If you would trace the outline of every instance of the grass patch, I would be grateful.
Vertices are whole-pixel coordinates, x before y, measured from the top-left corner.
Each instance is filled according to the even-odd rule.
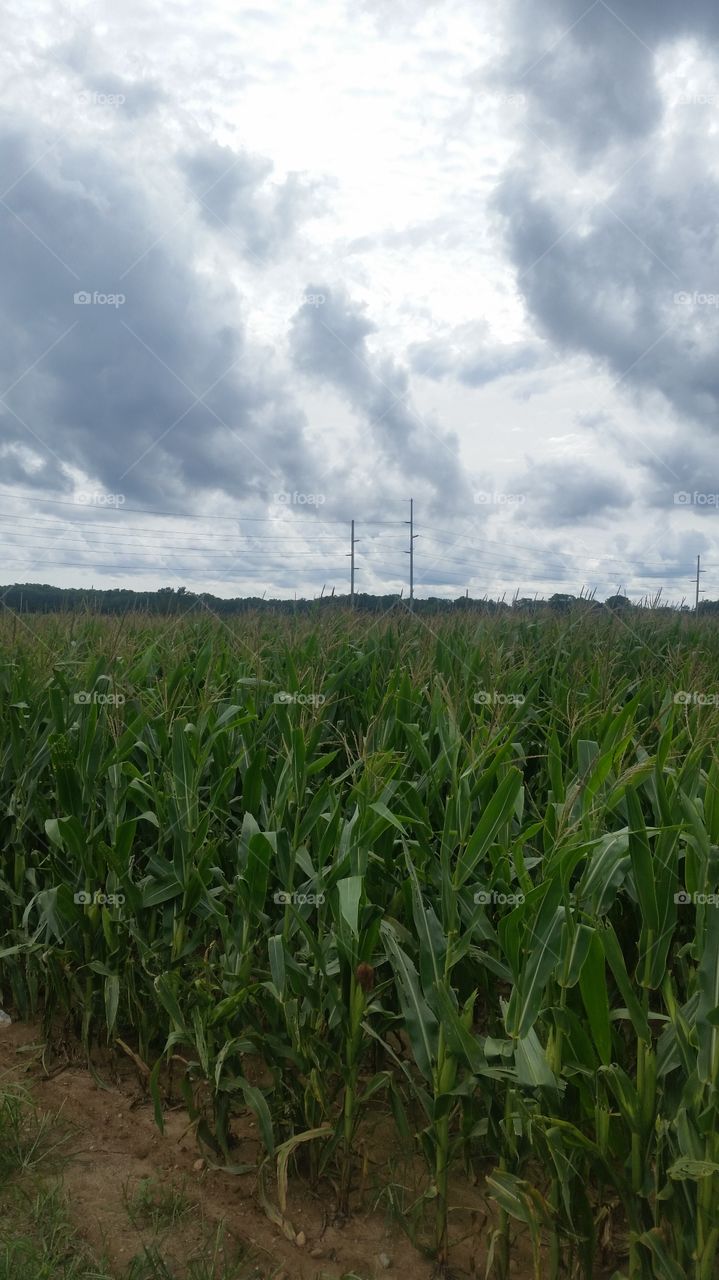
[[[196,1202],[191,1202],[185,1193],[184,1184],[180,1187],[174,1184],[166,1185],[153,1178],[147,1177],[141,1179],[131,1192],[127,1182],[123,1188],[123,1199],[128,1216],[135,1230],[150,1230],[156,1234],[178,1226],[188,1215],[199,1207]]]
[[[92,1251],[73,1222],[71,1208],[60,1178],[62,1164],[70,1156],[66,1149],[67,1135],[58,1128],[58,1116],[40,1111],[28,1090],[12,1082],[0,1085],[0,1280],[272,1280],[273,1267],[261,1269],[243,1247],[228,1239],[223,1222],[211,1231],[201,1219],[188,1240],[182,1238],[183,1226],[191,1230],[192,1215],[200,1212],[200,1206],[188,1198],[182,1186],[162,1184],[159,1180],[144,1177],[131,1193],[125,1186],[124,1201],[131,1224],[141,1237],[141,1248],[132,1259],[118,1268]],[[170,1241],[184,1254],[180,1259],[172,1255]]]
[[[29,1194],[23,1189],[13,1186],[0,1198],[0,1280],[110,1280],[114,1280],[111,1274],[90,1252],[70,1221],[64,1196],[60,1187],[43,1187]]]
[[[68,1136],[57,1129],[58,1114],[54,1117],[40,1111],[36,1106],[27,1090],[13,1082],[0,1082],[0,1177],[6,1180],[16,1173],[32,1173],[42,1163],[45,1170],[57,1165],[60,1154],[67,1141]]]

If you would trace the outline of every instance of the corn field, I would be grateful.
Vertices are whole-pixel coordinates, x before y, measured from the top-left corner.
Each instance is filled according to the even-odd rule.
[[[518,1235],[531,1242],[535,1277],[615,1277],[707,1280],[716,1275],[719,1239],[719,772],[717,761],[719,633],[711,622],[649,611],[626,622],[609,614],[445,619],[245,618],[227,625],[214,619],[2,618],[0,628],[0,1002],[13,1016],[71,1030],[88,1059],[121,1041],[149,1068],[147,1090],[160,1128],[169,1097],[180,1094],[210,1161],[231,1172],[248,1168],[237,1117],[252,1114],[261,1140],[256,1191],[273,1222],[292,1240],[291,1193],[294,1180],[308,1181],[348,1216],[356,1204],[370,1129],[379,1118],[395,1149],[411,1152],[421,1175],[421,1194],[401,1211],[417,1245],[434,1256],[438,1275],[451,1275],[453,1249],[472,1203],[490,1202],[486,1273],[507,1280]]]

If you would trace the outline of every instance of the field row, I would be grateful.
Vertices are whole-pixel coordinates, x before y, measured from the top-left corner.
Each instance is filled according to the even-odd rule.
[[[457,1177],[467,1178],[463,1209],[489,1195],[497,1212],[487,1252],[488,1274],[509,1277],[515,1231],[529,1233],[536,1277],[617,1275],[708,1280],[715,1274],[719,1229],[719,767],[716,760],[719,639],[710,622],[648,613],[625,620],[569,613],[562,617],[369,620],[342,616],[313,621],[35,619],[32,629],[6,618],[0,631],[0,1003],[21,1018],[65,1019],[92,1058],[95,1047],[122,1039],[149,1069],[148,1088],[160,1126],[167,1099],[180,1092],[211,1159],[226,1168],[258,1167],[258,1194],[270,1218],[293,1239],[287,1189],[298,1177],[331,1190],[338,1215],[350,1216],[368,1136],[381,1121],[426,1169],[420,1196],[401,1202],[390,1187],[386,1198],[446,1274],[464,1226],[451,1201]],[[250,1112],[262,1141],[259,1156],[239,1137],[239,1117]]]

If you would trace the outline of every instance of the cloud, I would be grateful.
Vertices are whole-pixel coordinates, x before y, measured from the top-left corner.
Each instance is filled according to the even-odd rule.
[[[352,407],[384,459],[394,467],[398,478],[426,485],[437,504],[469,499],[470,488],[461,464],[457,438],[434,421],[421,418],[413,408],[408,372],[391,357],[379,355],[372,351],[367,339],[378,333],[378,327],[368,316],[363,306],[353,301],[345,289],[324,284],[307,284],[306,296],[324,299],[320,306],[307,301],[297,311],[291,323],[291,347],[296,367],[313,380],[332,384]]]
[[[101,70],[100,65],[105,62],[105,56],[102,49],[88,31],[77,30],[72,38],[54,48],[53,52],[55,65],[76,73],[79,82],[76,99],[82,106],[113,109],[122,107],[123,115],[132,118],[141,118],[170,100],[162,86],[154,80],[146,77],[129,77],[110,70]]]
[[[661,569],[681,527],[713,538],[710,505],[675,510],[673,493],[716,490],[718,414],[719,243],[715,226],[719,179],[714,153],[719,127],[719,6],[705,0],[486,0],[480,17],[470,0],[363,1],[349,30],[330,0],[301,0],[285,12],[173,9],[162,18],[136,0],[103,16],[102,35],[52,1],[31,25],[10,6],[7,115],[0,118],[0,162],[7,191],[0,212],[0,465],[3,483],[39,495],[90,487],[127,495],[127,505],[273,516],[272,493],[323,493],[324,506],[284,513],[312,520],[401,518],[412,493],[418,519],[456,531],[460,523],[501,536],[514,521],[531,525],[532,543],[552,528],[565,545],[628,552],[650,527]],[[379,523],[378,578],[406,572],[405,541]],[[471,497],[488,475],[498,493],[526,489],[526,502],[483,509]],[[79,291],[124,294],[123,304],[73,304]],[[258,543],[252,571],[290,572]],[[529,550],[526,568],[533,582],[558,571]],[[535,460],[520,481],[510,474],[528,446]],[[465,458],[482,470],[468,483]]]
[[[487,322],[475,322],[455,329],[448,338],[440,337],[409,345],[408,354],[413,372],[435,380],[451,377],[470,387],[481,387],[497,379],[534,370],[547,359],[541,343],[534,340],[501,343],[492,338]]]
[[[526,502],[517,509],[519,518],[535,526],[538,521],[549,526],[558,526],[589,522],[607,513],[629,508],[633,501],[634,495],[623,477],[577,462],[562,461],[531,464],[527,472],[517,482],[517,491],[525,496]]]
[[[150,82],[141,80],[131,81],[117,75],[96,73],[83,76],[84,87],[79,96],[79,102],[90,107],[103,107],[121,109],[123,113],[131,118],[139,118],[148,114],[167,100],[166,95],[160,87]]]
[[[310,182],[305,175],[291,173],[281,182],[269,182],[274,166],[267,158],[211,143],[179,156],[179,161],[204,218],[213,229],[230,233],[259,266],[280,252],[287,252],[294,234],[305,219],[321,212],[324,202],[323,184]]]
[[[305,420],[270,353],[251,341],[232,288],[211,282],[192,268],[196,232],[109,152],[58,142],[42,164],[33,163],[48,150],[48,139],[5,123],[0,129],[0,169],[10,178],[23,175],[0,205],[0,270],[4,284],[0,298],[0,367],[5,404],[0,407],[0,443],[11,447],[15,475],[24,468],[18,445],[32,450],[54,480],[79,470],[113,492],[123,492],[145,502],[216,490],[248,499],[286,487],[301,487],[301,472],[310,452],[304,440]],[[77,305],[75,293],[98,294],[97,301]]]
[[[585,166],[617,141],[640,143],[660,122],[664,108],[655,73],[657,56],[668,43],[681,39],[716,42],[719,38],[719,10],[713,0],[696,0],[684,5],[672,0],[616,0],[577,4],[575,0],[550,0],[540,7],[532,0],[517,0],[508,7],[508,39],[510,51],[498,76],[531,97],[531,118],[541,137],[553,145],[558,141],[571,148],[574,162]]]
[[[713,212],[719,200],[719,182],[699,164],[695,145],[682,120],[679,135],[653,151],[603,199],[583,192],[559,193],[553,184],[553,175],[526,155],[505,178],[495,194],[495,206],[503,218],[507,245],[531,321],[564,357],[586,354],[609,375],[604,400],[591,406],[594,413],[604,412],[613,394],[633,400],[644,419],[640,438],[626,441],[626,452],[642,456],[666,490],[679,478],[669,457],[674,451],[655,430],[654,415],[670,418],[682,442],[689,431],[715,433],[719,416],[719,366],[715,358],[719,325],[719,253]]]

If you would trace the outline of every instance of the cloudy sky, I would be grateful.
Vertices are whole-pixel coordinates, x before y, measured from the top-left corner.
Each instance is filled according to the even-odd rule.
[[[692,598],[696,556],[701,553],[707,597],[719,598],[719,7],[714,0],[447,0],[269,0],[257,9],[235,3],[41,2],[32,9],[11,3],[0,45],[0,582],[205,589],[221,594],[298,595],[348,589],[349,520],[356,519],[358,590],[406,588],[409,499],[414,498],[416,594],[449,596],[595,590]]]

